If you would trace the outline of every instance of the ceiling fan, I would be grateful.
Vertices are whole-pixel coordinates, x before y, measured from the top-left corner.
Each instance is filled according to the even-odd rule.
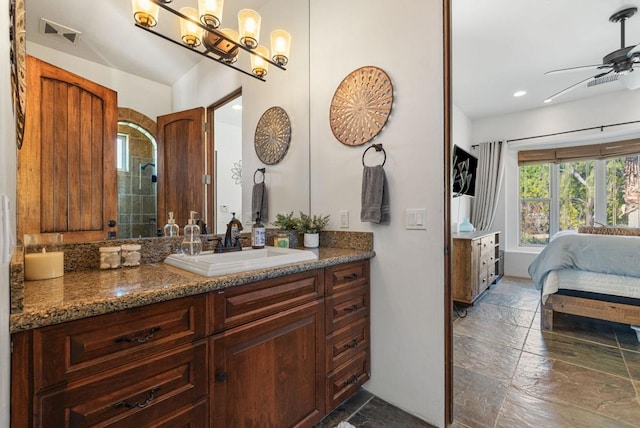
[[[550,102],[554,99],[586,83],[588,87],[619,80],[629,89],[637,89],[640,85],[640,80],[629,78],[636,64],[640,65],[640,44],[625,47],[625,21],[633,16],[637,11],[637,7],[630,7],[619,11],[610,16],[609,21],[615,23],[620,23],[621,29],[621,47],[605,56],[601,64],[581,66],[554,70],[546,72],[545,75],[584,70],[593,69],[602,71],[586,79],[580,81],[560,91],[543,101],[546,103]]]

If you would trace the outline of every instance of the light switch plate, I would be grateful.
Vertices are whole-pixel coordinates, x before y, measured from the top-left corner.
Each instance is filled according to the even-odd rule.
[[[340,227],[343,228],[348,228],[349,226],[349,211],[347,210],[341,210],[340,213]]]
[[[411,230],[426,230],[426,209],[423,208],[419,209],[406,209],[405,214],[405,219],[406,229]]]

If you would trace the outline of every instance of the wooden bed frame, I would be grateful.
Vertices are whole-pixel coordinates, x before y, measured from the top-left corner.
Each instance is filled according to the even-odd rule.
[[[633,305],[629,304],[609,302],[601,300],[570,296],[558,294],[552,294],[547,297],[546,303],[542,304],[541,309],[541,328],[544,330],[553,330],[553,316],[554,312],[558,312],[594,318],[631,325],[640,325],[640,306]],[[640,236],[640,229],[630,228],[593,227],[581,226],[578,233],[600,234],[634,236]]]
[[[635,325],[640,325],[640,306],[618,303],[614,303],[600,300],[556,294],[548,295],[546,302],[541,307],[541,328],[544,330],[553,330],[553,313],[558,312],[594,318],[626,324]]]

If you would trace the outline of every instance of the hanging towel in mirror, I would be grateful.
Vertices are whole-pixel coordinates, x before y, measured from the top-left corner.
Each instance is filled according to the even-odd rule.
[[[376,166],[365,166],[363,171],[362,182],[361,205],[361,211],[360,218],[362,222],[383,223],[389,221],[390,217],[388,188],[384,170],[380,164]]]
[[[268,221],[268,204],[267,191],[266,186],[264,182],[260,182],[253,185],[252,194],[252,219],[255,219],[256,212],[260,212],[261,221],[265,223]]]

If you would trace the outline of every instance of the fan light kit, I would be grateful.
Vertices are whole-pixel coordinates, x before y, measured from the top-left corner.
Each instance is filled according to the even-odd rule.
[[[272,57],[267,47],[259,44],[260,38],[261,17],[255,10],[243,9],[238,12],[238,23],[239,31],[229,28],[219,29],[222,19],[224,0],[198,0],[198,9],[191,7],[184,7],[176,10],[167,5],[173,0],[132,0],[133,15],[136,27],[140,28],[165,40],[186,48],[196,53],[262,81],[267,74],[270,64],[284,71],[289,60],[291,36],[286,30],[276,29],[270,35]],[[180,25],[181,42],[151,29],[157,25],[160,7],[177,17]],[[249,53],[251,57],[251,73],[234,65],[240,49]]]
[[[615,23],[620,23],[621,31],[621,47],[618,49],[604,56],[601,64],[573,67],[549,71],[545,75],[593,69],[603,71],[566,88],[543,101],[547,104],[556,98],[569,92],[577,88],[586,83],[588,87],[619,80],[629,89],[635,89],[640,87],[640,82],[636,82],[635,76],[631,77],[634,71],[634,66],[640,63],[640,44],[629,46],[625,46],[625,24],[626,20],[632,17],[637,11],[637,7],[630,7],[619,11],[610,16],[609,21]]]

